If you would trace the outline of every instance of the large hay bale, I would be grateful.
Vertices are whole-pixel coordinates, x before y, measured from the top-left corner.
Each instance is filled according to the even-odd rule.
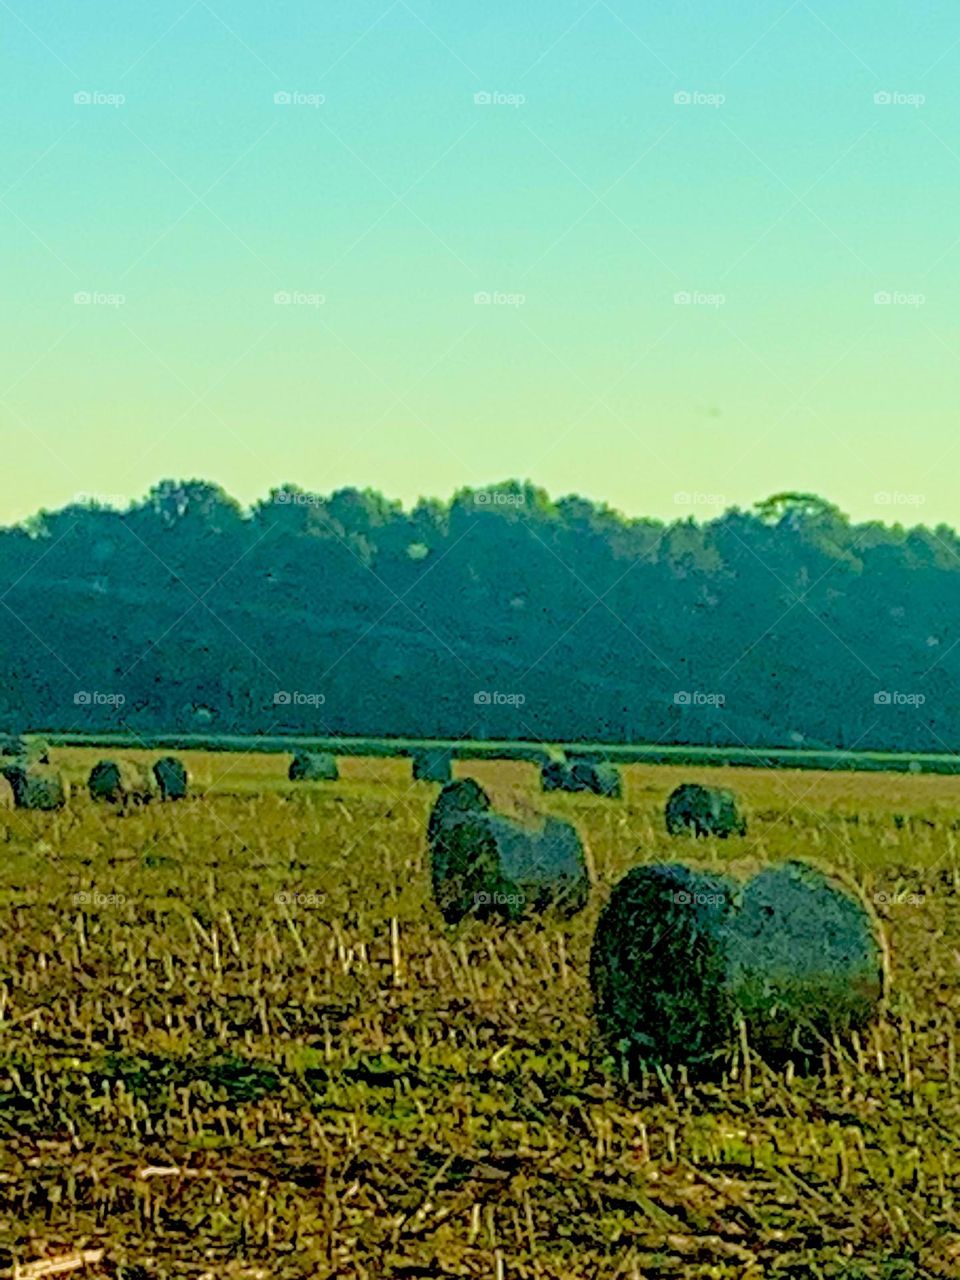
[[[109,803],[125,809],[148,804],[155,796],[155,786],[153,777],[146,765],[126,759],[102,759],[94,766],[88,778],[88,789],[91,799],[96,802]]]
[[[883,950],[879,933],[866,906],[842,886],[807,864],[792,862],[763,871],[744,886],[671,863],[633,868],[617,885],[598,922],[591,955],[591,980],[600,1030],[624,1071],[632,1075],[645,1068],[686,1066],[692,1074],[711,1074],[730,1061],[739,1042],[742,1021],[751,1047],[776,1066],[790,1059],[803,1070],[819,1061],[826,1040],[845,1036],[871,1021],[883,992]]]
[[[736,889],[730,882],[674,863],[635,867],[617,883],[599,918],[590,957],[590,976],[599,1026],[623,1073],[633,1076],[646,1067],[684,1066],[695,1072],[707,1072],[721,1064],[730,1042],[734,1012],[727,984],[727,938],[730,907]]]
[[[884,991],[884,958],[879,929],[867,907],[842,885],[808,864],[792,861],[763,870],[745,886],[735,917],[730,949],[730,982],[752,1046],[771,1061],[790,1057],[816,1059],[822,1054],[824,1041],[845,1037],[871,1021]]]
[[[186,798],[189,784],[188,772],[185,765],[178,758],[171,756],[165,756],[157,761],[153,766],[153,775],[160,793],[161,799],[165,801],[174,801]]]
[[[63,808],[69,796],[69,784],[56,770],[48,766],[18,763],[2,769],[2,773],[13,789],[15,807],[34,810],[49,811]]]
[[[0,809],[8,809],[15,807],[15,798],[12,784],[6,776],[0,775]]]
[[[746,835],[746,821],[738,809],[736,798],[730,790],[688,783],[677,787],[668,798],[665,813],[666,827],[669,835],[690,834],[726,838],[731,835]]]
[[[452,752],[447,748],[436,748],[415,750],[412,754],[412,776],[414,780],[444,783],[451,781],[452,771]]]
[[[439,908],[447,921],[454,924],[468,914],[513,919],[551,907],[570,913],[583,908],[589,893],[589,881],[583,847],[572,825],[549,818],[532,827],[491,811],[489,797],[473,779],[463,779],[447,784],[439,796],[428,825],[432,886]]]
[[[288,778],[292,781],[332,781],[339,779],[339,771],[336,757],[328,753],[298,751],[294,756],[288,771]]]

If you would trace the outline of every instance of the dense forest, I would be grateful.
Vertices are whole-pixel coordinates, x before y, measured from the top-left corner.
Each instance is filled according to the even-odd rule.
[[[577,496],[553,500],[543,490],[515,482],[457,493],[449,503],[425,499],[409,510],[375,492],[345,489],[324,497],[285,485],[247,511],[212,483],[164,481],[124,512],[86,501],[0,531],[0,646],[7,660],[0,696],[0,725],[13,729],[349,734],[862,748],[940,751],[960,749],[960,540],[952,529],[851,523],[836,507],[813,495],[787,493],[707,521],[634,519]]]

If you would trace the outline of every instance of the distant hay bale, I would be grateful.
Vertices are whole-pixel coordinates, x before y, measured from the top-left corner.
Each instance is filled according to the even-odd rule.
[[[88,780],[89,795],[94,802],[109,803],[125,809],[148,804],[155,796],[155,784],[152,774],[145,765],[126,759],[102,759],[91,770]]]
[[[15,797],[12,784],[6,776],[0,775],[0,809],[8,809],[15,807]]]
[[[806,1070],[820,1061],[824,1045],[870,1023],[884,992],[884,944],[869,909],[843,886],[807,864],[791,862],[762,871],[744,886],[673,863],[635,867],[616,886],[599,919],[591,953],[590,974],[600,1032],[626,1074],[633,1075],[643,1068],[685,1067],[693,1074],[713,1074],[732,1059],[743,1023],[750,1046],[775,1066],[789,1060]]]
[[[731,835],[746,835],[746,822],[738,809],[736,798],[731,791],[697,784],[685,783],[677,787],[668,798],[665,812],[666,828],[670,835],[687,834],[691,833],[698,837],[711,836],[726,838]]]
[[[823,1042],[844,1037],[871,1022],[884,991],[884,955],[879,929],[867,907],[842,885],[806,863],[791,861],[763,870],[745,886],[735,919],[730,952],[730,981],[738,1007],[746,1023],[749,1042],[758,1052],[773,1060],[794,1057],[816,1059],[822,1054]]]
[[[483,918],[496,916],[510,920],[552,908],[571,914],[584,906],[589,895],[589,880],[583,846],[572,825],[549,817],[532,827],[491,811],[489,796],[470,778],[445,785],[431,815],[428,830],[434,896],[445,919],[452,924],[471,913]]]
[[[30,810],[51,811],[64,807],[69,796],[69,784],[56,770],[48,766],[19,763],[5,768],[1,772],[12,788],[16,807]]]
[[[186,798],[188,792],[189,780],[186,767],[178,758],[171,756],[165,756],[157,761],[153,766],[153,775],[163,801],[173,801]]]
[[[447,748],[415,750],[412,754],[412,776],[414,780],[445,783],[451,780],[452,772],[452,752]]]
[[[27,753],[26,740],[19,735],[3,732],[0,736],[0,757],[16,759],[25,758]]]
[[[569,766],[565,760],[554,759],[548,761],[542,766],[540,776],[541,788],[544,792],[571,789],[568,785]]]
[[[588,791],[594,794],[614,798],[620,798],[622,787],[620,771],[614,764],[603,761],[576,760],[571,767],[571,773],[576,789]]]
[[[600,1030],[624,1074],[634,1076],[646,1068],[685,1066],[693,1072],[708,1072],[720,1065],[731,1041],[734,1011],[727,983],[727,940],[729,916],[735,888],[729,881],[675,864],[637,866],[618,882],[599,918],[590,957],[590,978]]]
[[[590,760],[585,758],[572,761],[551,760],[544,764],[541,770],[541,790],[546,791],[586,792],[612,798],[619,798],[621,794],[621,778],[619,768],[607,762]]]
[[[288,778],[292,781],[333,781],[339,779],[339,771],[336,757],[328,753],[298,751],[294,756],[288,771]]]

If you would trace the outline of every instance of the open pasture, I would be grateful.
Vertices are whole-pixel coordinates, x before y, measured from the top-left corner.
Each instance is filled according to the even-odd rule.
[[[437,786],[411,780],[409,760],[341,758],[338,782],[289,783],[286,756],[180,753],[191,774],[191,798],[120,814],[88,800],[84,781],[100,750],[58,747],[51,757],[75,785],[68,808],[52,814],[0,809],[0,1269],[86,1252],[88,1277],[521,1277],[542,1280],[787,1276],[891,1280],[960,1275],[960,1075],[956,1066],[960,987],[960,778],[628,765],[622,800],[540,791],[538,769],[520,761],[454,762],[454,776],[475,776],[505,810],[540,811],[573,820],[588,845],[597,886],[590,907],[574,919],[445,926],[430,898],[424,831]],[[710,1086],[649,1079],[620,1087],[596,1038],[586,965],[597,913],[615,881],[635,863],[663,858],[745,872],[786,856],[811,858],[856,880],[883,921],[893,954],[893,998],[880,1023],[849,1052],[825,1050],[824,1074],[804,1079],[775,1074],[747,1051],[734,1077]],[[747,809],[748,835],[723,841],[668,838],[662,821],[665,798],[681,780],[732,787]],[[159,751],[123,753],[152,762]]]

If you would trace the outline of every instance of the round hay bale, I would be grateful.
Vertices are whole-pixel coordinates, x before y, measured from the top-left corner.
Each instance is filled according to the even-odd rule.
[[[789,1057],[814,1060],[822,1055],[824,1040],[843,1039],[872,1020],[884,992],[884,955],[881,937],[872,914],[847,888],[807,863],[791,861],[761,871],[744,888],[731,932],[729,965],[730,981],[737,1006],[746,1023],[749,1043],[765,1057],[775,1061]]]
[[[26,740],[19,735],[3,732],[0,736],[0,757],[18,759],[25,758],[27,753]]]
[[[726,838],[731,835],[746,835],[746,821],[738,809],[736,798],[731,791],[697,784],[686,783],[677,787],[668,798],[665,813],[666,827],[669,835],[692,834],[698,837],[711,836]]]
[[[149,770],[145,765],[126,759],[117,760],[103,759],[94,766],[88,778],[88,789],[91,799],[97,802],[108,803],[124,808],[148,804],[153,799],[155,792],[154,780]]]
[[[571,789],[568,784],[569,767],[565,760],[554,759],[548,761],[542,766],[540,776],[541,790],[545,792]]]
[[[8,809],[15,807],[15,798],[12,784],[6,776],[0,775],[0,809]]]
[[[569,770],[571,786],[567,789],[588,791],[597,795],[612,798],[620,798],[622,787],[620,771],[615,765],[602,761],[577,760],[573,763]]]
[[[189,779],[186,767],[178,758],[171,756],[166,756],[157,761],[153,766],[153,775],[163,801],[172,801],[185,799],[188,793]]]
[[[433,807],[428,822],[427,837],[430,859],[432,890],[445,919],[454,920],[461,918],[469,908],[471,887],[463,888],[461,882],[469,867],[469,849],[484,838],[474,832],[472,840],[468,833],[460,830],[461,823],[470,815],[487,812],[491,805],[490,797],[474,778],[456,779],[444,785]],[[458,905],[464,897],[462,908]]]
[[[570,913],[581,909],[589,896],[589,880],[582,843],[572,825],[549,817],[532,827],[491,811],[489,797],[473,779],[462,779],[445,785],[431,814],[428,828],[433,892],[444,919],[453,924],[469,913],[485,918],[495,916],[510,920],[551,907]]]
[[[63,808],[69,797],[69,784],[54,768],[42,765],[29,765],[21,763],[4,769],[2,773],[13,789],[14,803],[17,808],[45,811]]]
[[[709,1073],[721,1066],[732,1041],[735,1013],[727,982],[727,955],[729,919],[736,888],[726,879],[700,873],[676,863],[634,867],[615,887],[599,918],[590,957],[590,978],[600,1030],[624,1074],[634,1076],[646,1068],[685,1066],[693,1073]]]
[[[288,778],[292,781],[333,781],[339,779],[339,771],[336,757],[329,753],[298,751],[294,756],[288,771]]]
[[[415,750],[412,755],[412,776],[414,780],[444,783],[449,782],[452,776],[452,754],[450,749],[432,749]]]
[[[28,739],[20,735],[5,733],[0,735],[0,757],[16,760],[23,763],[32,764],[49,764],[49,746],[43,739],[36,738]]]

